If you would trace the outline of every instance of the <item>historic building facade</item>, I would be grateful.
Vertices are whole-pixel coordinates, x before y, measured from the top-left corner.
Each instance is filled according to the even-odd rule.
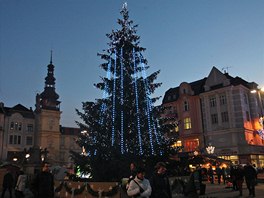
[[[77,137],[80,132],[79,128],[61,127],[60,122],[61,114],[59,96],[55,90],[54,66],[52,62],[52,55],[51,58],[50,63],[47,67],[48,71],[45,80],[45,84],[44,91],[41,93],[36,95],[36,99],[35,110],[29,109],[20,104],[13,107],[5,107],[4,103],[0,103],[0,140],[1,144],[0,151],[0,160],[3,162],[11,162],[19,164],[30,163],[38,163],[45,160],[50,162],[53,165],[57,165],[72,166],[72,162],[70,158],[70,149],[81,153],[81,149],[75,142],[75,137]]]
[[[171,109],[176,109],[176,119],[180,121],[179,128],[175,132],[179,133],[181,143],[184,147],[183,151],[192,152],[196,151],[205,152],[205,147],[212,144],[215,148],[215,155],[230,160],[235,163],[245,163],[249,161],[256,164],[260,167],[264,167],[264,148],[263,123],[264,101],[264,93],[259,90],[256,83],[252,82],[248,82],[238,77],[233,77],[226,73],[220,72],[217,68],[213,67],[208,77],[191,83],[183,83],[178,87],[170,89],[166,92],[163,101],[163,105],[167,106],[171,106]],[[168,115],[172,112],[167,112]]]

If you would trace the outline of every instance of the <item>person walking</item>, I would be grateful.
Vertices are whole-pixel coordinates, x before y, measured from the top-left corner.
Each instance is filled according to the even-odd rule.
[[[26,185],[27,180],[27,176],[26,173],[25,175],[23,171],[19,171],[19,173],[15,189],[15,194],[16,198],[22,198],[24,197],[24,193]]]
[[[222,167],[222,175],[223,183],[225,186],[226,182],[227,172],[225,167]]]
[[[232,183],[232,190],[236,191],[237,190],[238,190],[236,179],[236,177],[237,167],[236,167],[232,165],[230,169],[230,176]]]
[[[216,172],[217,177],[218,181],[218,184],[222,184],[221,183],[222,169],[218,166],[217,165]]]
[[[35,198],[54,198],[54,178],[52,174],[50,172],[49,165],[50,167],[49,163],[43,163],[43,166],[42,171],[38,174],[36,176],[33,180],[32,187]]]
[[[213,171],[212,166],[210,166],[208,170],[208,173],[211,184],[214,184],[214,169]]]
[[[254,167],[248,162],[246,166],[244,167],[245,177],[247,188],[249,191],[249,196],[251,196],[255,197],[255,188],[257,177],[257,173]]]
[[[243,196],[242,187],[244,180],[244,169],[242,165],[239,165],[236,172],[235,171],[235,176],[237,185],[239,192],[239,196]]]
[[[5,193],[7,189],[9,192],[9,197],[12,198],[12,191],[14,183],[14,179],[12,174],[9,169],[8,171],[7,169],[7,173],[4,175],[2,187],[3,187],[2,190],[1,198],[4,198],[5,197]]]
[[[127,191],[128,196],[130,196],[134,198],[149,198],[151,194],[152,190],[149,180],[145,178],[145,169],[142,167],[138,167],[137,169],[137,173],[136,177],[132,180],[131,181],[129,184]]]
[[[155,171],[150,181],[151,186],[152,190],[151,198],[172,198],[171,190],[169,181],[168,177],[166,173],[167,169],[166,168],[166,164],[163,162],[158,162],[155,167]]]

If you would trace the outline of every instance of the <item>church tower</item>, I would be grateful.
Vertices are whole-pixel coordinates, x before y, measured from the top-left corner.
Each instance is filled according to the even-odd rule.
[[[45,80],[45,84],[44,91],[40,94],[36,94],[36,107],[35,111],[36,115],[36,133],[35,146],[43,149],[47,149],[48,152],[47,156],[43,156],[42,159],[46,158],[46,160],[53,164],[59,164],[59,154],[60,132],[60,118],[61,114],[60,107],[59,95],[55,92],[55,87],[54,66],[52,62],[52,50],[51,52],[50,63],[47,67],[48,71]]]

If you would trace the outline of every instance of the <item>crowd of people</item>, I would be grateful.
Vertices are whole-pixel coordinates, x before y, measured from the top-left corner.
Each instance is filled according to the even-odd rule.
[[[232,166],[229,168],[216,166],[214,169],[211,165],[208,169],[197,166],[196,169],[191,172],[188,182],[174,181],[174,185],[180,185],[182,190],[181,192],[187,197],[195,198],[205,194],[206,188],[204,182],[206,179],[213,184],[220,184],[222,183],[228,186],[233,190],[239,192],[239,196],[242,196],[242,186],[244,181],[245,181],[250,197],[255,197],[255,187],[257,184],[257,171],[255,167],[249,163],[243,166],[241,165]],[[134,163],[130,163],[130,174],[124,190],[127,196],[135,198],[172,198],[172,190],[167,172],[166,163],[162,162],[158,162],[154,167],[154,171],[147,179],[145,176],[145,168],[142,166],[138,166]],[[42,170],[37,174],[34,177],[30,184],[30,188],[35,198],[54,198],[54,179],[53,175],[50,171],[48,163],[43,163]],[[22,171],[19,172],[15,179],[10,171],[7,171],[3,178],[3,182],[1,198],[4,198],[6,193],[8,192],[10,198],[12,198],[12,191],[15,186],[15,198],[23,198],[25,189],[28,184],[28,176]]]

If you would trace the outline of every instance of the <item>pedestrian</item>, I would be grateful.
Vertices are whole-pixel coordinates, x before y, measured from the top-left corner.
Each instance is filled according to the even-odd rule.
[[[142,167],[138,167],[137,169],[137,173],[135,178],[129,183],[129,186],[127,192],[128,196],[130,196],[134,198],[149,198],[151,194],[152,190],[149,180],[145,178],[145,169]]]
[[[129,175],[124,182],[122,186],[122,192],[121,190],[122,196],[123,197],[128,197],[127,192],[128,186],[129,188],[129,183],[134,179],[137,173],[136,168],[136,164],[133,162],[130,163],[129,171]]]
[[[131,162],[130,165],[130,175],[128,180],[127,187],[128,188],[130,181],[134,179],[137,173],[136,166],[137,165],[133,162]]]
[[[227,172],[225,167],[222,167],[222,177],[224,185],[226,184],[226,182]]]
[[[212,168],[212,166],[210,166],[208,170],[209,179],[212,185],[213,183],[214,185],[214,172]]]
[[[206,187],[205,183],[204,185],[202,181],[203,179],[203,175],[202,171],[203,172],[201,167],[199,166],[197,166],[195,171],[194,172],[194,181],[196,188],[196,190],[199,190],[199,194],[202,195],[206,194],[205,193]]]
[[[218,166],[217,165],[216,172],[218,183],[219,185],[221,183],[222,169]]]
[[[199,196],[197,192],[197,187],[195,183],[195,182],[197,175],[195,172],[192,172],[190,175],[188,182],[187,182],[185,187],[184,190],[184,197],[191,198],[198,198]]]
[[[21,170],[20,172],[19,170],[19,173],[15,189],[15,194],[16,198],[22,198],[24,197],[24,193],[26,186],[27,179],[27,175]]]
[[[244,180],[244,169],[242,165],[239,165],[236,172],[235,171],[235,176],[237,185],[239,192],[239,196],[242,196],[243,195],[242,191],[242,187]]]
[[[167,169],[166,168],[166,164],[163,162],[158,162],[155,166],[155,170],[153,175],[150,181],[151,186],[152,190],[151,198],[172,198],[171,190],[170,185],[169,179],[166,173]]]
[[[14,179],[12,173],[11,174],[10,170],[7,169],[7,173],[4,175],[2,187],[3,187],[2,189],[2,193],[1,198],[4,198],[5,197],[5,193],[7,189],[9,192],[9,197],[12,198],[12,191],[14,183]]]
[[[239,190],[238,189],[236,181],[236,177],[237,167],[236,167],[232,165],[230,169],[230,176],[232,183],[232,190],[237,191],[235,190]]]
[[[50,171],[49,167],[50,167],[49,163],[45,162],[46,163],[43,163],[42,171],[36,175],[36,176],[33,180],[32,187],[33,193],[35,197],[36,198],[54,198],[54,178]]]
[[[249,196],[251,196],[255,197],[255,188],[257,177],[257,173],[254,167],[248,162],[246,166],[244,168],[246,184],[249,191]]]

